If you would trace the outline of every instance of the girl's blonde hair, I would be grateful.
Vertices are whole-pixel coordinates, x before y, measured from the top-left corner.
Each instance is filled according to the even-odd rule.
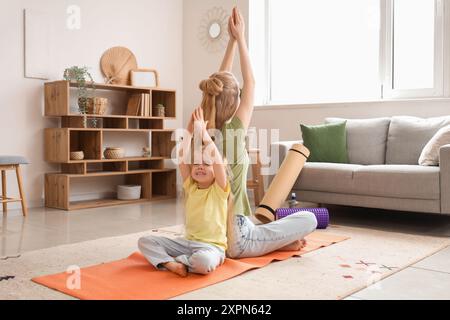
[[[234,75],[229,72],[219,72],[212,75],[207,79],[202,81],[199,86],[203,93],[203,99],[201,105],[204,112],[205,121],[208,121],[208,129],[216,129],[221,130],[226,121],[230,120],[236,112],[239,106],[240,92],[239,83]]]

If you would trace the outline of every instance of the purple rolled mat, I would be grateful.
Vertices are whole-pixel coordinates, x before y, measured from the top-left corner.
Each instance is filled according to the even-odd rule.
[[[317,229],[325,229],[328,227],[329,223],[329,213],[328,209],[324,208],[281,208],[276,211],[276,220],[277,220],[281,219],[298,212],[303,211],[307,211],[313,213],[316,217],[318,222],[318,226]]]

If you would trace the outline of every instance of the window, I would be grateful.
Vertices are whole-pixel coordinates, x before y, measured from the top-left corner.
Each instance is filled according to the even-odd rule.
[[[303,102],[374,98],[380,95],[379,66],[379,9],[378,0],[280,0],[271,2],[271,39],[270,43],[271,55],[271,100],[275,102],[304,101]]]
[[[251,20],[250,31],[250,44],[258,81],[258,102],[264,104],[294,104],[326,102],[377,100],[382,98],[443,96],[443,11],[441,0],[255,0],[250,1]],[[261,79],[265,80],[261,86]]]
[[[427,0],[391,0],[386,2],[386,15],[387,53],[385,91],[387,97],[416,97],[443,96],[443,27],[442,14],[443,10],[441,1]]]

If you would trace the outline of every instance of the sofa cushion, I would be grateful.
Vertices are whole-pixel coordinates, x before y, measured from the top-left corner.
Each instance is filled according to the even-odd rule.
[[[306,163],[293,189],[327,192],[332,192],[350,194],[354,193],[354,188],[353,175],[354,171],[363,166],[351,164],[320,163]]]
[[[349,163],[353,164],[374,165],[384,164],[386,157],[386,145],[389,128],[391,120],[390,118],[359,119],[326,118],[325,123],[331,123],[347,121],[347,144],[349,160]]]
[[[439,167],[427,167],[416,165],[378,165],[366,166],[351,164],[315,163],[306,163],[293,188],[297,190],[360,195],[394,198],[436,200],[440,200],[440,172]]]
[[[450,144],[450,126],[446,126],[441,128],[426,145],[422,151],[419,160],[419,165],[428,166],[438,166],[440,162],[440,151],[441,147],[445,146]]]
[[[417,199],[440,199],[440,171],[438,167],[427,167],[416,165],[379,165],[375,166],[363,166],[355,169],[354,174],[354,194],[396,198]]]
[[[301,125],[301,129],[304,143],[304,146],[309,149],[311,153],[308,162],[343,163],[348,163],[348,157],[346,135],[346,122],[344,122],[313,126]]]
[[[387,144],[386,159],[386,164],[398,164],[417,165],[422,151],[425,146],[429,141],[441,128],[450,124],[450,117],[431,118],[427,119],[412,117],[393,117],[390,125]]]

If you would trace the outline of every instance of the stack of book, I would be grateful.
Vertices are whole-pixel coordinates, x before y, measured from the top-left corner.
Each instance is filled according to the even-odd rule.
[[[147,94],[144,93],[140,94],[135,94],[130,97],[128,103],[127,109],[127,113],[125,113],[129,116],[136,116],[149,117],[151,116],[150,99],[150,94]]]

